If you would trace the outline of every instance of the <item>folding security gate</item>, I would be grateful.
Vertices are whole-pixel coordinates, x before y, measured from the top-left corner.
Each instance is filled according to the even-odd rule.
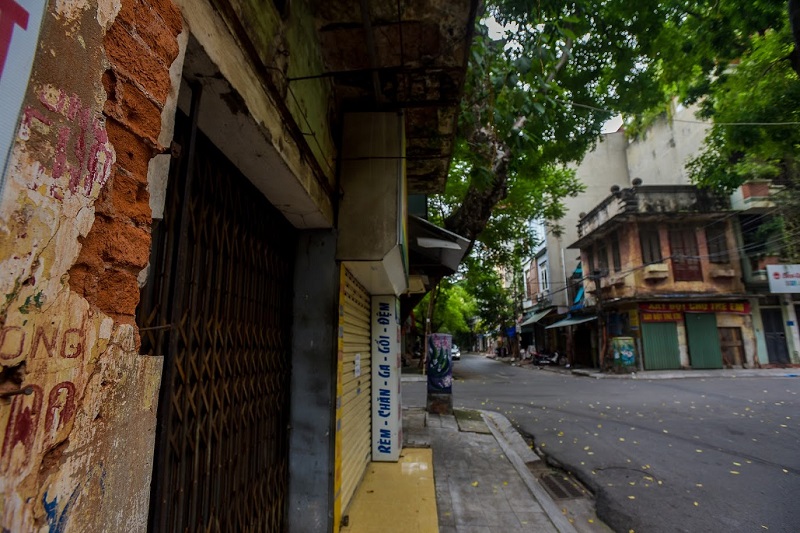
[[[676,322],[642,323],[642,339],[644,351],[644,366],[646,370],[680,369],[680,353]]]
[[[717,369],[722,368],[722,356],[715,313],[684,313],[691,367],[695,369]]]
[[[181,158],[173,160],[163,222],[154,228],[150,278],[143,290],[138,317],[144,353],[165,356],[159,406],[149,530],[161,532],[206,531],[284,531],[288,479],[288,416],[292,306],[292,281],[295,235],[292,227],[187,118],[179,117],[175,136],[181,147]]]
[[[368,293],[346,268],[342,267],[340,305],[341,305],[340,324],[342,335],[342,369],[339,378],[341,389],[341,509],[345,510],[362,477],[371,458],[371,374],[370,319],[371,299]]]

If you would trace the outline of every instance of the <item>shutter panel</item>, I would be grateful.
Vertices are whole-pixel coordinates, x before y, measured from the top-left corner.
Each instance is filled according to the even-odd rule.
[[[371,458],[370,440],[371,432],[371,372],[370,317],[371,301],[370,296],[346,268],[342,267],[344,271],[342,278],[343,286],[340,319],[340,329],[342,333],[342,369],[339,377],[341,386],[341,509],[346,510]]]

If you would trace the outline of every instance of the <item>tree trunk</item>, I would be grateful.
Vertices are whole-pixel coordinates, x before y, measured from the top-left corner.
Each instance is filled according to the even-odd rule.
[[[489,185],[485,187],[479,187],[472,182],[460,207],[444,220],[445,228],[466,238],[473,242],[486,226],[491,216],[493,208],[502,200],[506,198],[508,193],[507,185],[508,181],[509,162],[511,155],[509,147],[498,138],[496,131],[488,127],[477,129],[470,137],[469,144],[486,157],[488,163],[486,167],[491,169],[492,179]]]
[[[794,44],[794,47],[789,57],[793,69],[800,77],[800,0],[788,0],[788,15],[791,26]]]

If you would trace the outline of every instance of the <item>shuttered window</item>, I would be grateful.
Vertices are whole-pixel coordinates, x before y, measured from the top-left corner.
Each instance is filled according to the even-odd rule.
[[[619,272],[621,269],[621,260],[619,239],[618,234],[614,233],[611,238],[611,247],[612,259],[613,267],[615,272]]]
[[[644,264],[660,263],[662,260],[659,235],[657,227],[652,227],[644,226],[639,229],[642,255],[642,259]]]
[[[726,226],[725,222],[717,222],[706,228],[706,236],[709,259],[711,263],[727,263],[730,261],[727,241]]]
[[[669,235],[674,281],[702,281],[703,279],[697,244],[695,233],[695,228],[689,229],[670,229]]]

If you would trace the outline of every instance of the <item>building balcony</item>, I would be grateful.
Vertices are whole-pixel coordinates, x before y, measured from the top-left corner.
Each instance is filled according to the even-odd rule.
[[[694,186],[674,185],[676,186],[641,186],[618,190],[612,189],[613,193],[588,213],[582,215],[578,224],[579,240],[569,248],[580,247],[588,241],[587,237],[596,232],[603,233],[615,224],[636,218],[640,220],[655,220],[678,216],[688,219],[730,211],[730,199],[706,189],[700,189]]]
[[[740,211],[747,211],[756,213],[775,208],[774,196],[782,189],[782,186],[774,184],[771,180],[752,180],[743,184],[735,191],[731,194],[731,205],[733,209]]]
[[[659,281],[667,279],[669,276],[669,265],[666,263],[657,263],[645,266],[644,270],[643,277],[646,281]]]

